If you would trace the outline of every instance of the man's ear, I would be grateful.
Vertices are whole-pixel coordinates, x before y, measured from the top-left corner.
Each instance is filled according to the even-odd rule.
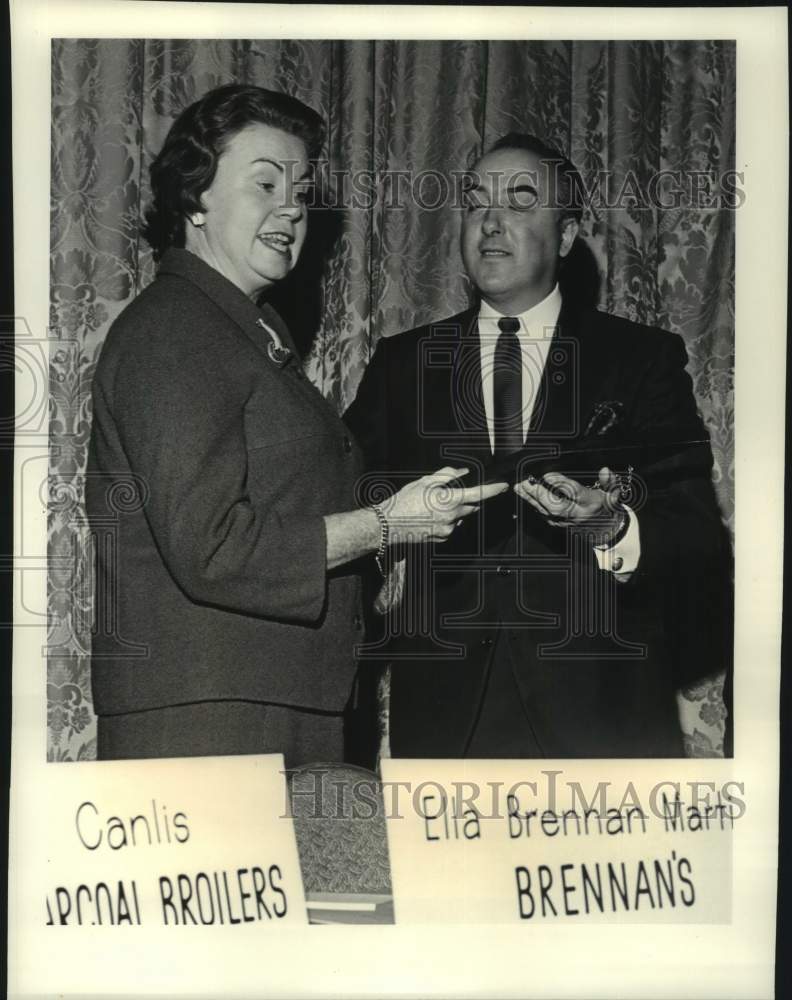
[[[570,217],[561,220],[561,240],[559,248],[559,257],[563,258],[568,255],[577,236],[579,231],[579,225],[577,221]]]

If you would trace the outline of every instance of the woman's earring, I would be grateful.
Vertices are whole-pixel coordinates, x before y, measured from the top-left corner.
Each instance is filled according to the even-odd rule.
[[[191,215],[190,220],[194,226],[200,228],[205,224],[205,218],[203,213],[195,213]]]

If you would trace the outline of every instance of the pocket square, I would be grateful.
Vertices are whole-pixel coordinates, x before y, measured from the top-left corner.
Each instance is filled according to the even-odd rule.
[[[611,433],[620,428],[622,421],[624,405],[621,401],[614,400],[599,402],[593,409],[590,417],[586,424],[583,435],[584,437],[601,437]]]

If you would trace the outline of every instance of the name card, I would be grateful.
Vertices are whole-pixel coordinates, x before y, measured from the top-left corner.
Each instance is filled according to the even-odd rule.
[[[732,836],[744,811],[743,787],[730,779],[729,761],[443,761],[389,760],[381,762],[396,922],[560,924],[565,923],[728,923],[731,918]]]
[[[38,907],[42,923],[52,927],[139,927],[159,931],[163,942],[172,928],[203,927],[273,930],[283,924],[306,924],[307,918],[298,855],[289,810],[281,755],[98,762],[48,767],[45,885],[32,906]]]

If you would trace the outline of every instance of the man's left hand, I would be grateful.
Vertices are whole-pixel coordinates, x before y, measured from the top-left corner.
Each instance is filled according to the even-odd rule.
[[[539,480],[531,476],[514,486],[515,493],[534,507],[550,525],[586,532],[591,538],[592,544],[608,544],[616,535],[624,523],[625,512],[619,501],[619,479],[606,466],[599,470],[596,487],[588,487],[560,473],[547,473]]]

